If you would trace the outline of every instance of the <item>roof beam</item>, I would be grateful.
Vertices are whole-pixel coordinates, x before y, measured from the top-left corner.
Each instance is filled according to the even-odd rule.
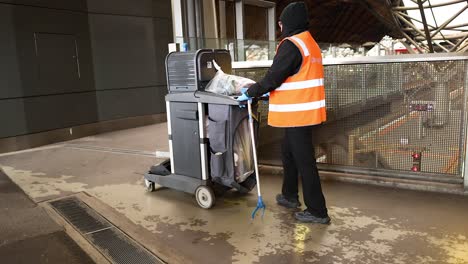
[[[450,52],[456,51],[459,46],[467,39],[468,39],[468,33],[466,36],[461,39],[460,40],[458,43],[451,48]]]
[[[468,36],[468,32],[462,32],[462,33],[447,35],[448,36],[444,36],[438,35],[431,38],[434,40],[448,40],[459,39],[465,37],[467,34]],[[415,39],[418,40],[425,40],[425,37],[423,36],[416,36]]]
[[[423,36],[424,36],[426,35],[411,22],[409,21],[398,13],[396,13],[396,15],[399,19],[410,27],[414,30],[414,32],[418,33]]]
[[[419,20],[414,18],[403,12],[399,11],[395,12],[399,14],[402,16],[420,23],[423,24],[423,22]],[[427,24],[431,29],[431,31],[436,30],[438,29],[436,27],[429,24]]]
[[[430,53],[433,53],[434,51],[432,43],[431,35],[428,28],[424,10],[422,0],[417,0],[421,16],[423,22],[424,30],[429,48]]]
[[[461,24],[449,26],[447,26],[443,29],[445,30],[452,29],[462,30],[463,29],[458,29],[459,27],[463,27],[468,26],[468,23],[465,23]]]
[[[424,48],[422,44],[423,43],[419,43],[419,44],[414,40],[407,34],[404,32],[402,32],[403,36],[407,39],[406,40],[413,44],[420,53],[423,53],[423,50],[422,49]]]
[[[467,4],[458,12],[453,16],[443,23],[436,31],[431,34],[431,37],[435,36],[438,33],[451,22],[455,19],[468,8],[468,2],[467,0]]]
[[[429,8],[440,7],[454,4],[458,3],[467,2],[467,0],[453,0],[455,1],[444,2],[446,3],[435,4],[431,5],[423,6],[424,9]],[[411,7],[402,6],[399,6],[394,8],[394,9],[400,11],[415,10],[419,9],[419,6]]]

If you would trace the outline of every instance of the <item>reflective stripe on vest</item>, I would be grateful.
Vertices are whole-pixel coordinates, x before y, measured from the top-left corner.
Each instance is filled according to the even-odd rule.
[[[301,53],[302,57],[302,64],[299,70],[295,75],[288,77],[282,85],[270,93],[270,99],[268,121],[269,125],[276,127],[293,127],[314,125],[323,123],[326,119],[324,83],[324,78],[321,54],[320,49],[312,37],[309,32],[304,32],[285,39],[287,39],[297,46]]]
[[[269,107],[269,111],[274,112],[290,112],[305,111],[318,109],[324,107],[325,107],[325,100],[319,100],[321,101],[316,101],[307,103],[289,104],[282,105],[280,104],[270,104]]]
[[[289,38],[293,40],[300,45],[300,47],[304,54],[304,56],[309,56],[310,54],[308,49],[305,43],[299,38],[295,36],[293,36]]]
[[[284,83],[278,88],[274,90],[276,91],[294,90],[301,89],[305,89],[319,87],[324,85],[324,81],[322,77],[321,79],[317,79],[304,81],[292,82],[288,83]]]

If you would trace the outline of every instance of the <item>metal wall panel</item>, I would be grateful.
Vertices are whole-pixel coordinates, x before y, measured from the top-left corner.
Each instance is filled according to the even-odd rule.
[[[165,86],[160,86],[156,87],[150,87],[127,89],[107,90],[97,91],[97,98],[99,110],[99,121],[129,117],[136,116],[148,115],[156,113],[163,113],[165,109],[164,95],[168,92]]]
[[[94,85],[93,70],[91,66],[91,49],[89,41],[89,32],[86,13],[81,13],[50,9],[20,6],[15,6],[14,9],[15,32],[22,84],[23,96],[33,96],[55,94],[61,94],[69,92],[87,91],[94,90]],[[41,67],[46,66],[49,60],[54,60],[54,55],[59,55],[59,50],[54,53],[54,49],[64,49],[60,47],[65,43],[63,38],[56,37],[59,35],[72,35],[76,44],[76,51],[80,66],[80,78],[74,82],[64,85],[56,82],[57,75],[50,74],[46,76],[41,76],[40,71]],[[60,67],[56,64],[57,74],[60,74]],[[36,36],[44,34],[42,39]],[[70,57],[70,61],[75,60]],[[56,34],[55,38],[51,37]],[[46,53],[41,56],[42,52]],[[70,37],[69,41],[73,41]]]
[[[34,0],[0,0],[0,3],[2,3],[20,5],[24,5],[36,7],[49,8],[68,10],[79,11],[85,12],[87,10],[86,5],[86,0],[69,0],[65,1],[61,0],[40,0],[42,1]]]
[[[95,0],[91,1],[79,0],[62,1],[54,0],[37,1],[27,0],[0,0],[0,56],[2,60],[0,67],[0,118],[5,126],[0,126],[0,137],[8,137],[123,117],[128,117],[161,113],[165,111],[164,97],[166,93],[164,60],[167,53],[167,43],[172,42],[171,1],[147,0],[132,1],[128,0]]]
[[[153,17],[164,18],[172,19],[172,8],[171,1],[167,1],[153,0],[152,3],[152,5]]]
[[[156,78],[155,74],[156,70],[154,36],[152,18],[133,17],[106,15],[99,15],[91,14],[89,18],[95,75],[96,85],[96,90],[122,88],[156,86]]]
[[[156,79],[158,85],[166,85],[167,79],[166,81],[165,59],[168,53],[168,43],[173,42],[172,25],[172,21],[170,19],[162,18],[154,18],[153,23],[158,26],[154,28],[154,36],[156,60],[155,59],[156,67]]]
[[[9,5],[0,4],[0,56],[1,60],[0,67],[0,99],[5,98],[19,97],[22,96],[21,84],[19,68],[17,60],[17,53],[15,33],[14,22],[13,6]]]
[[[24,112],[24,105],[22,99],[4,99],[0,101],[0,138],[7,137],[12,135],[23,134],[27,133],[27,129],[26,120]]]
[[[79,81],[81,77],[78,53],[78,49],[76,41],[76,36],[72,34],[35,33],[34,35],[37,63],[37,78],[36,87],[44,91],[53,91],[61,93],[73,92],[74,91],[79,90]]]
[[[96,97],[95,92],[87,92],[83,93],[77,93],[69,94],[33,97],[23,99],[26,124],[29,133],[32,133],[56,129],[97,122],[98,120],[96,105]]]
[[[133,16],[143,16],[152,17],[152,0],[98,0],[87,0],[88,11],[91,13],[112,14],[124,15]]]

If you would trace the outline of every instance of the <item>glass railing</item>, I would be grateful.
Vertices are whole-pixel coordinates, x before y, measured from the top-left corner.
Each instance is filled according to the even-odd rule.
[[[187,51],[193,51],[206,48],[211,49],[224,49],[229,50],[234,61],[263,61],[272,60],[275,54],[276,48],[279,43],[278,41],[250,40],[210,38],[190,38],[176,37],[175,41],[178,43],[186,43]],[[341,58],[360,57],[373,56],[398,55],[395,50],[387,48],[378,48],[378,44],[374,47],[365,46],[357,44],[350,45],[346,44],[318,43],[321,50],[323,58]]]
[[[274,41],[250,40],[230,39],[208,38],[183,38],[179,37],[175,39],[177,43],[186,43],[187,51],[195,51],[199,49],[225,49],[230,51],[233,61],[264,61],[273,59],[278,42]]]

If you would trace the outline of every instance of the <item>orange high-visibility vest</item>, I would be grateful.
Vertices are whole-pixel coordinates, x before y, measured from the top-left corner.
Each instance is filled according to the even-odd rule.
[[[278,47],[287,39],[296,45],[302,54],[302,64],[299,70],[295,75],[288,77],[282,85],[270,93],[270,98],[268,120],[268,125],[276,127],[299,127],[303,126],[316,125],[326,121],[325,97],[324,84],[324,74],[322,62],[321,51],[317,44],[309,32],[305,32],[286,38],[280,43]]]

